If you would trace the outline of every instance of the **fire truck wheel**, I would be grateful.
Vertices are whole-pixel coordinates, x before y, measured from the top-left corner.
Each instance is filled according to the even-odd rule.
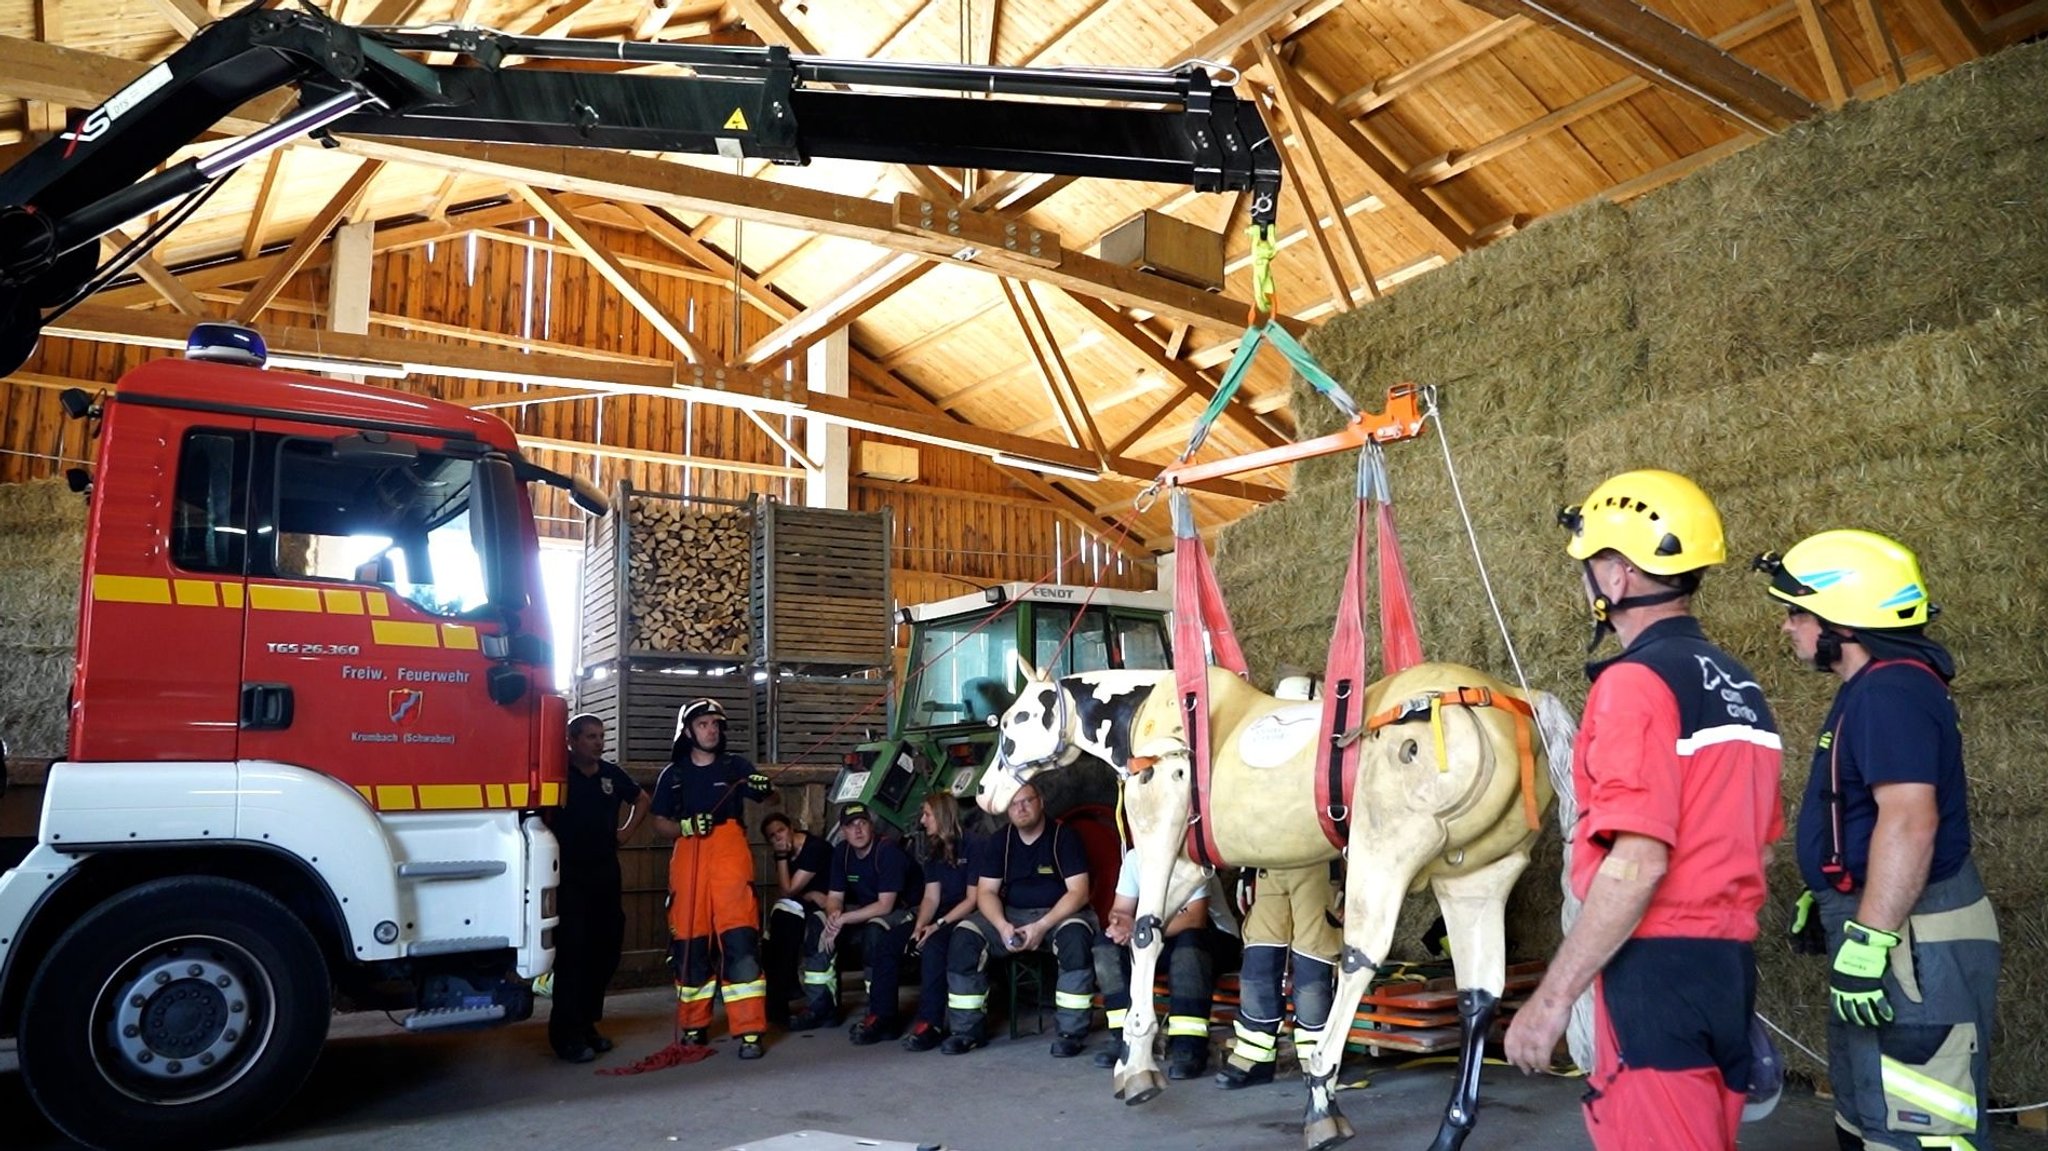
[[[218,878],[184,877],[150,882],[122,893],[94,908],[63,934],[42,963],[29,989],[19,1032],[19,1058],[25,1085],[41,1109],[60,1130],[85,1145],[127,1151],[171,1151],[239,1142],[293,1097],[312,1069],[326,1034],[331,1008],[330,982],[321,950],[300,920],[269,894],[244,883]]]

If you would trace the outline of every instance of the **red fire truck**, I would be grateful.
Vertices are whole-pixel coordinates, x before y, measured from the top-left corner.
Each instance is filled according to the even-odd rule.
[[[104,400],[68,392],[67,411],[100,422],[68,755],[50,769],[38,838],[19,865],[0,875],[0,1036],[13,1034],[30,1095],[65,1134],[95,1147],[157,1151],[236,1141],[283,1106],[313,1065],[333,1003],[410,1006],[415,1030],[523,1018],[529,979],[550,965],[557,849],[535,814],[560,796],[564,707],[544,686],[549,664],[528,485],[572,483],[524,459],[501,421],[419,396],[264,370],[250,363],[169,359],[137,368]],[[1158,181],[1248,193],[1252,220],[1271,225],[1281,174],[1277,147],[1255,108],[1197,62],[1170,70],[1004,68],[805,58],[782,48],[592,42],[474,30],[355,29],[312,10],[250,6],[219,20],[0,175],[0,375],[32,356],[44,323],[120,275],[244,163],[300,136],[350,133],[712,154],[804,164],[812,156]],[[299,103],[276,123],[177,164],[172,155],[253,97],[294,85]],[[956,207],[945,224],[904,222],[906,234],[947,229],[944,253],[963,262],[1011,239],[954,240],[973,213]],[[99,237],[152,211],[150,227],[102,266]]]

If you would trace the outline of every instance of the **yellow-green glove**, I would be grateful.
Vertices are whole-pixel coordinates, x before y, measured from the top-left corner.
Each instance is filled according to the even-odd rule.
[[[1826,955],[1825,931],[1811,890],[1803,890],[1793,906],[1791,917],[1786,933],[1791,949],[1796,955]]]
[[[758,771],[749,775],[746,780],[746,787],[751,796],[757,799],[766,799],[772,792],[771,779],[766,775]]]
[[[1830,976],[1831,999],[1836,1016],[1846,1022],[1862,1026],[1875,1027],[1891,1021],[1895,1015],[1884,990],[1882,977],[1887,967],[1890,950],[1902,941],[1898,935],[1861,924],[1852,919],[1845,926],[1843,943],[1835,955]]]
[[[698,814],[679,817],[679,836],[686,837],[709,835],[713,826],[712,816],[708,814]]]

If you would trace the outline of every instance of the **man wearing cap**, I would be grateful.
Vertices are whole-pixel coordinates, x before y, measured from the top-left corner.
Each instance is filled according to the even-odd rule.
[[[1755,566],[1773,576],[1768,594],[1788,608],[1783,630],[1800,662],[1841,681],[1817,740],[1797,827],[1797,861],[1807,888],[1795,912],[1795,944],[1817,909],[1831,963],[1828,1039],[1838,1141],[1842,1147],[1988,1149],[1987,1075],[2001,947],[1996,919],[1973,860],[1959,719],[1949,686],[1957,668],[1948,650],[1924,633],[1936,613],[1914,553],[1890,538],[1862,530],[1832,530],[1804,539],[1781,556],[1761,556]]]
[[[715,699],[698,698],[680,707],[671,760],[656,781],[651,811],[656,832],[676,840],[670,864],[668,921],[672,938],[670,959],[678,998],[677,1023],[682,1043],[701,1045],[707,1041],[714,996],[722,993],[730,1031],[741,1039],[740,1059],[758,1059],[766,1053],[761,1039],[766,1027],[766,981],[760,961],[759,912],[753,889],[754,865],[742,822],[746,798],[767,798],[771,784],[747,759],[727,751],[725,710]]]
[[[808,1004],[791,1025],[795,1031],[834,1025],[838,1018],[839,955],[842,949],[863,960],[868,994],[868,1013],[848,1030],[853,1045],[870,1045],[900,1034],[899,997],[901,961],[916,911],[906,894],[912,890],[910,861],[894,842],[877,838],[868,807],[851,803],[842,810],[838,821],[844,841],[833,851],[825,908],[808,916],[803,977]]]
[[[1683,476],[1649,469],[1614,476],[1559,518],[1572,534],[1565,551],[1579,562],[1597,643],[1610,630],[1623,644],[1619,655],[1587,666],[1592,682],[1574,749],[1574,790],[1582,815],[1573,830],[1572,885],[1584,905],[1537,990],[1515,1015],[1504,1044],[1509,1062],[1529,1072],[1548,1069],[1575,999],[1594,987],[1596,1050],[1583,1110],[1596,1151],[1733,1151],[1752,1074],[1751,1022],[1757,980],[1753,944],[1765,891],[1764,856],[1781,833],[1781,742],[1755,676],[1706,637],[1689,610],[1705,570],[1726,558],[1721,518],[1704,491]]]

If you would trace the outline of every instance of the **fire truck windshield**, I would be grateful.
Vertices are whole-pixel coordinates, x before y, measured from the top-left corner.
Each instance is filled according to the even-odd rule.
[[[363,461],[334,453],[328,444],[311,438],[283,440],[278,457],[277,566],[280,575],[306,579],[377,583],[427,611],[448,616],[465,615],[487,607],[485,564],[493,562],[472,505],[474,460],[422,451],[413,459]],[[494,561],[517,563],[517,556]]]

